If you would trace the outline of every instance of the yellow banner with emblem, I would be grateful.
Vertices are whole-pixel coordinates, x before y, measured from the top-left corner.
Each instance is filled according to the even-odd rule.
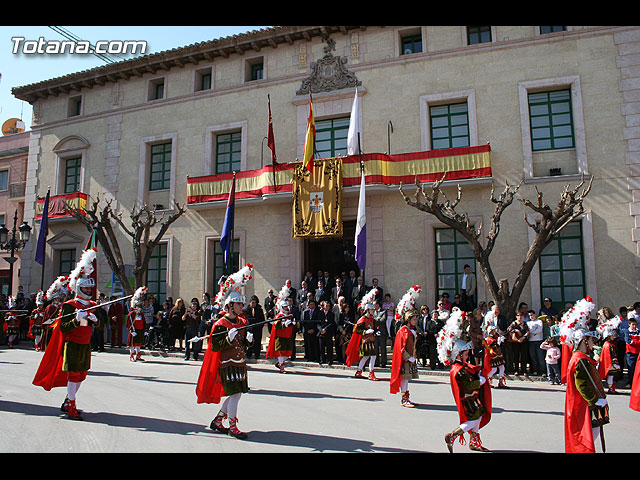
[[[342,214],[343,164],[341,156],[324,159],[314,159],[313,164],[313,171],[311,172],[301,163],[294,164],[293,172],[292,205],[292,238],[316,238],[341,237],[343,233]]]

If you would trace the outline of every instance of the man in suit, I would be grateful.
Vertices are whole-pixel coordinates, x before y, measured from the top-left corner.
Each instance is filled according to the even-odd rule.
[[[290,279],[285,280],[285,284],[289,289],[289,297],[291,300],[290,305],[296,303],[297,299],[297,290],[293,287]]]
[[[372,281],[372,287],[370,288],[377,288],[378,290],[377,294],[375,296],[376,301],[377,301],[382,305],[384,297],[383,290],[383,289],[379,284],[379,279],[377,278],[373,278]]]
[[[305,302],[306,302],[307,297],[307,293],[311,291],[306,280],[301,281],[301,286],[296,295],[296,302],[298,306],[300,306]]]
[[[476,278],[469,265],[465,263],[464,268],[464,272],[462,276],[461,283],[461,290],[462,302],[465,306],[468,311],[472,311],[476,306]]]
[[[305,353],[305,357],[308,361],[317,362],[319,359],[319,348],[318,335],[319,313],[315,299],[310,299],[307,306],[308,307],[303,314],[302,324]]]
[[[338,299],[342,296],[344,296],[346,291],[347,291],[342,283],[342,279],[338,277],[335,282],[336,282],[336,286],[332,288],[331,292],[331,296],[330,298],[332,305],[334,305],[338,304]]]
[[[323,281],[319,280],[317,283],[317,288],[315,292],[315,300],[317,305],[324,301],[330,301],[330,292],[325,286]]]
[[[353,288],[357,283],[357,278],[356,273],[353,269],[349,271],[349,276],[347,277],[343,283],[345,290],[346,294],[345,297],[350,304],[351,301],[351,293]]]
[[[333,363],[333,337],[335,332],[336,326],[334,313],[331,309],[331,304],[328,300],[321,303],[321,310],[319,313],[318,336],[320,357],[319,362],[320,364],[327,363],[331,366]]]
[[[389,337],[389,333],[386,326],[387,314],[386,310],[382,309],[380,301],[376,300],[374,301],[375,309],[374,314],[375,322],[376,338],[375,338],[377,357],[376,364],[377,364],[384,368],[387,364],[387,341]]]
[[[325,270],[322,279],[326,288],[330,291],[332,289],[335,284],[335,280],[331,277],[329,272]]]
[[[351,294],[351,303],[355,311],[361,300],[367,292],[367,288],[362,277],[358,276],[356,285],[353,288]]]

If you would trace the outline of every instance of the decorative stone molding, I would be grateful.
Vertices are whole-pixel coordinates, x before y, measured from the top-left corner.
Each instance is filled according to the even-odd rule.
[[[348,62],[347,57],[335,56],[330,52],[335,49],[335,40],[328,38],[326,47],[324,47],[325,56],[316,62],[311,62],[311,75],[303,81],[296,95],[303,95],[311,93],[328,92],[339,89],[360,86],[361,82],[357,80],[356,76],[344,66]]]

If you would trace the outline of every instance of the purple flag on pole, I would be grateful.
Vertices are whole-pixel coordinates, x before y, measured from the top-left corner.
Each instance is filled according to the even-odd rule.
[[[365,180],[364,169],[362,169],[358,211],[355,235],[355,257],[359,268],[364,272],[366,265],[366,226],[365,203]]]
[[[45,256],[46,240],[48,233],[48,213],[50,193],[48,190],[46,195],[42,214],[41,219],[40,227],[35,256],[34,260],[38,263],[44,266],[45,260]]]

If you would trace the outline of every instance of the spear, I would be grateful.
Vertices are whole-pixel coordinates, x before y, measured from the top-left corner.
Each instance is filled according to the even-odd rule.
[[[241,327],[237,327],[236,330],[242,330],[244,329],[262,325],[268,323],[278,320],[289,319],[295,317],[292,315],[285,315],[287,316],[282,316],[256,323],[246,325]],[[196,336],[189,340],[189,342],[195,342],[199,341],[215,336],[225,334],[228,332],[224,331],[223,332],[213,333],[203,336]]]
[[[61,319],[72,315],[76,315],[77,313],[82,312],[93,310],[94,310],[100,307],[111,304],[131,298],[133,294],[125,296],[112,300],[108,301],[89,307],[66,314],[59,317]]]

